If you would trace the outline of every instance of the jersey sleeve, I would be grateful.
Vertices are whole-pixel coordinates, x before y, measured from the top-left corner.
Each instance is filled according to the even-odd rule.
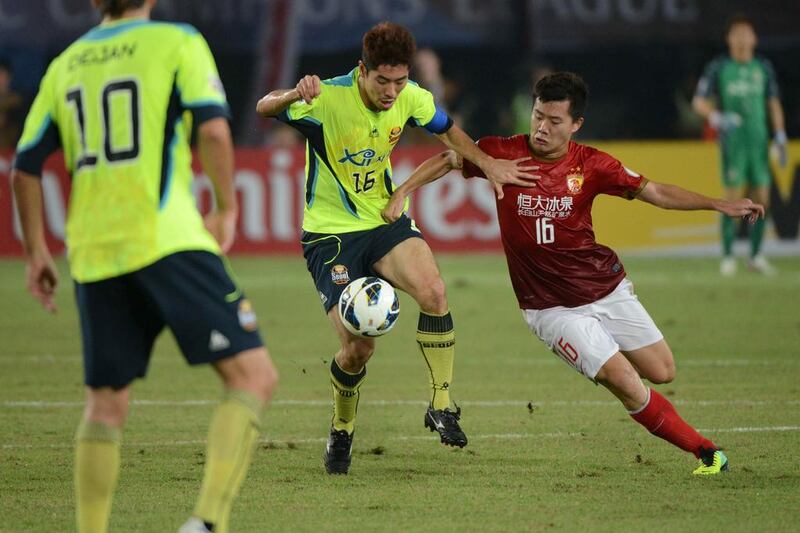
[[[412,126],[425,128],[429,133],[436,134],[442,134],[448,131],[453,125],[453,121],[443,109],[435,105],[434,98],[431,92],[418,86],[410,81],[411,87],[406,87],[412,91],[412,95],[411,115],[407,122]]]
[[[474,163],[464,158],[462,166],[462,174],[464,178],[468,178],[477,177],[486,179],[486,176],[482,170]],[[482,138],[475,142],[477,146],[483,151],[490,155],[491,155],[491,148],[494,144],[491,138]]]
[[[707,99],[718,97],[719,88],[718,83],[719,72],[723,62],[719,59],[715,59],[706,66],[696,88],[695,96]]]
[[[189,26],[187,41],[181,48],[181,55],[177,72],[176,81],[180,95],[182,107],[192,112],[195,124],[199,125],[208,120],[219,117],[231,118],[224,88],[220,79],[214,59],[206,41],[200,33]]]
[[[321,149],[324,147],[324,140],[322,137],[322,132],[323,114],[326,103],[329,98],[330,90],[326,90],[325,84],[323,82],[320,94],[309,103],[307,103],[302,99],[292,103],[277,115],[276,119],[294,128],[298,131],[315,146]]]
[[[15,169],[40,177],[43,164],[47,157],[61,146],[61,142],[56,120],[57,114],[54,98],[52,64],[40,83],[39,91],[36,96],[26,119],[22,135],[17,146],[16,154],[13,165]]]
[[[303,132],[302,124],[306,123],[312,123],[318,125],[322,123],[323,115],[323,108],[327,99],[327,92],[324,84],[322,84],[320,94],[309,103],[301,99],[289,105],[275,117],[280,121],[292,126]]]
[[[777,81],[777,77],[773,66],[771,62],[764,58],[760,58],[762,64],[766,75],[766,92],[765,92],[767,99],[780,98],[780,89]]]
[[[592,159],[593,177],[599,180],[598,193],[621,197],[630,200],[635,199],[648,182],[646,178],[622,165],[620,161],[605,153],[598,151]]]

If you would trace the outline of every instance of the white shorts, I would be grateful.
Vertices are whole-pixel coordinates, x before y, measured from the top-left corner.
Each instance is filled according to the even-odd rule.
[[[557,355],[580,373],[593,381],[601,368],[616,352],[635,350],[655,343],[663,339],[663,335],[657,327],[634,293],[633,285],[626,277],[610,294],[596,302],[573,308],[559,306],[542,310],[522,309],[523,316],[530,329]]]

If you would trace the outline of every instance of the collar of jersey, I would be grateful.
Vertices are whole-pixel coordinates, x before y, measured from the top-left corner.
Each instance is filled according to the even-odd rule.
[[[99,40],[111,37],[128,30],[139,26],[151,23],[151,19],[138,18],[125,18],[118,20],[103,23],[90,30],[83,38],[89,40]]]
[[[577,143],[571,140],[570,139],[567,152],[564,155],[557,159],[552,160],[544,159],[537,157],[534,153],[530,145],[529,139],[530,139],[529,135],[525,135],[525,143],[532,160],[536,162],[545,165],[549,165],[553,166],[558,164],[564,161],[571,153],[573,149],[573,145]]]

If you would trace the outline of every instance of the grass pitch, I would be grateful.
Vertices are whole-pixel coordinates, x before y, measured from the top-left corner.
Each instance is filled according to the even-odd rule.
[[[514,301],[502,256],[439,257],[456,325],[457,349],[453,398],[463,406],[462,424],[471,441],[463,451],[444,448],[423,426],[428,374],[413,339],[418,310],[409,298],[402,298],[398,327],[378,343],[362,393],[350,476],[327,477],[321,459],[330,416],[329,360],[337,345],[301,259],[235,259],[233,265],[259,315],[262,331],[282,376],[279,390],[265,418],[265,432],[233,514],[233,531],[579,531],[794,531],[799,520],[800,462],[796,457],[800,436],[800,258],[775,260],[781,275],[770,279],[743,272],[733,279],[719,278],[715,259],[629,259],[625,264],[639,296],[664,333],[677,358],[677,380],[657,388],[672,400],[685,418],[727,450],[732,471],[710,479],[691,476],[694,458],[654,437],[633,421],[606,390],[594,386],[562,363],[528,332]],[[0,531],[73,531],[72,439],[81,411],[83,395],[78,325],[69,281],[60,288],[58,315],[49,316],[25,293],[22,262],[0,261],[0,318],[4,340],[0,364]],[[136,384],[129,421],[124,434],[122,469],[112,514],[111,531],[174,531],[191,512],[202,472],[205,433],[213,406],[220,396],[218,380],[208,368],[187,368],[168,333],[159,338],[147,379]]]

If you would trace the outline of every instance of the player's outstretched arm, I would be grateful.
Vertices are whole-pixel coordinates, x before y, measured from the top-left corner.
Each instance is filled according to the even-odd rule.
[[[321,94],[321,82],[319,77],[315,75],[306,75],[299,81],[294,89],[280,89],[272,91],[258,101],[256,108],[257,113],[264,117],[271,117],[276,116],[293,103],[302,99],[308,104]]]
[[[394,191],[382,213],[383,220],[390,223],[396,221],[403,213],[406,198],[415,190],[438,179],[454,169],[461,168],[461,160],[459,155],[451,149],[431,157],[418,166],[405,182]]]
[[[493,184],[498,198],[503,198],[503,192],[502,187],[507,184],[511,184],[524,187],[532,187],[540,177],[529,172],[537,170],[539,166],[523,165],[523,160],[512,160],[496,159],[483,152],[463,130],[454,124],[444,133],[436,135],[444,144],[478,166],[484,173],[489,181]]]
[[[716,109],[711,99],[695,95],[692,100],[692,108],[698,115],[704,119],[708,120],[710,116]]]
[[[217,117],[202,123],[198,128],[198,147],[202,168],[212,181],[214,188],[216,205],[215,210],[205,216],[205,226],[215,238],[224,254],[228,251],[234,242],[238,207],[234,182],[234,154],[231,133],[227,120],[221,117]]]
[[[41,178],[37,176],[15,169],[12,173],[12,182],[23,235],[23,243],[27,259],[27,287],[29,291],[42,305],[47,310],[54,313],[57,309],[54,298],[58,283],[58,273],[45,241],[43,213],[43,196]]]
[[[715,210],[731,217],[746,217],[749,223],[753,223],[759,218],[764,218],[765,210],[763,206],[755,203],[746,198],[733,201],[708,197],[682,188],[674,185],[649,181],[636,197],[641,200],[665,209],[688,210]]]

